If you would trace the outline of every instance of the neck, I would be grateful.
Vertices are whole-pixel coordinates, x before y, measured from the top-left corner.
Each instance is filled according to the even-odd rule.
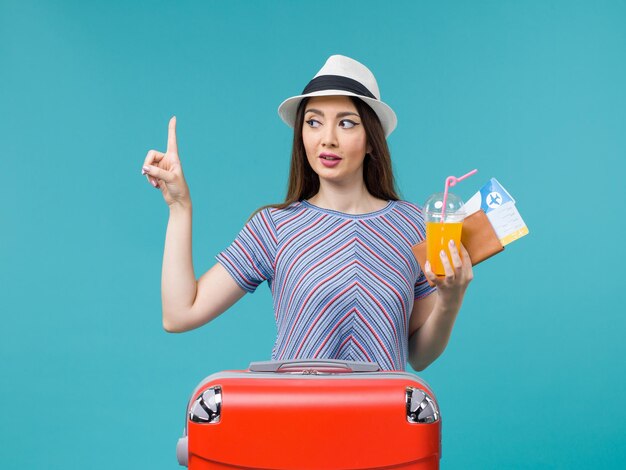
[[[384,208],[388,202],[377,198],[370,194],[364,184],[347,186],[336,185],[322,180],[320,183],[320,188],[317,194],[308,200],[310,203],[322,208],[333,210],[353,215],[370,213]]]

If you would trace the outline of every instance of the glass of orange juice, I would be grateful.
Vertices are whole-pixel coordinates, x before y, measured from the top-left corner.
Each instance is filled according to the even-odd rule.
[[[465,217],[465,212],[463,208],[463,201],[457,196],[452,193],[448,192],[444,210],[444,193],[436,193],[429,197],[424,206],[424,213],[426,228],[427,260],[430,262],[432,271],[437,275],[445,275],[445,271],[443,265],[440,255],[441,250],[444,250],[451,264],[452,262],[449,250],[449,244],[450,240],[454,240],[456,246],[460,251],[460,244],[462,229],[462,224]]]

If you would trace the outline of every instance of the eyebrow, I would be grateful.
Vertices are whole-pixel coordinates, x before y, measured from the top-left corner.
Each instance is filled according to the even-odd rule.
[[[361,116],[357,113],[353,112],[340,112],[336,114],[339,118],[347,116],[352,115],[359,117]],[[321,115],[323,117],[324,117],[324,113],[320,110],[312,108],[308,108],[305,112],[306,113],[310,112]]]

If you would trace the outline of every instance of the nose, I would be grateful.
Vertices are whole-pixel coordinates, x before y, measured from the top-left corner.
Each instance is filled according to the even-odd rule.
[[[337,130],[336,126],[331,125],[329,126],[325,126],[321,141],[322,147],[337,147],[338,144],[337,139]]]

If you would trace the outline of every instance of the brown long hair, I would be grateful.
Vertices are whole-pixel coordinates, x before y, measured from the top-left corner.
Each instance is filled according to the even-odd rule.
[[[370,106],[358,98],[349,96],[354,104],[361,119],[367,138],[367,144],[371,147],[371,152],[367,153],[364,160],[363,171],[364,182],[369,193],[377,198],[385,200],[398,200],[390,153],[382,126],[378,117]],[[284,209],[294,202],[313,197],[319,190],[319,177],[313,170],[308,162],[302,136],[302,129],[304,122],[305,109],[308,98],[304,98],[300,103],[296,114],[289,177],[286,197],[284,203],[266,205],[256,210],[251,217],[265,208],[273,208]]]

